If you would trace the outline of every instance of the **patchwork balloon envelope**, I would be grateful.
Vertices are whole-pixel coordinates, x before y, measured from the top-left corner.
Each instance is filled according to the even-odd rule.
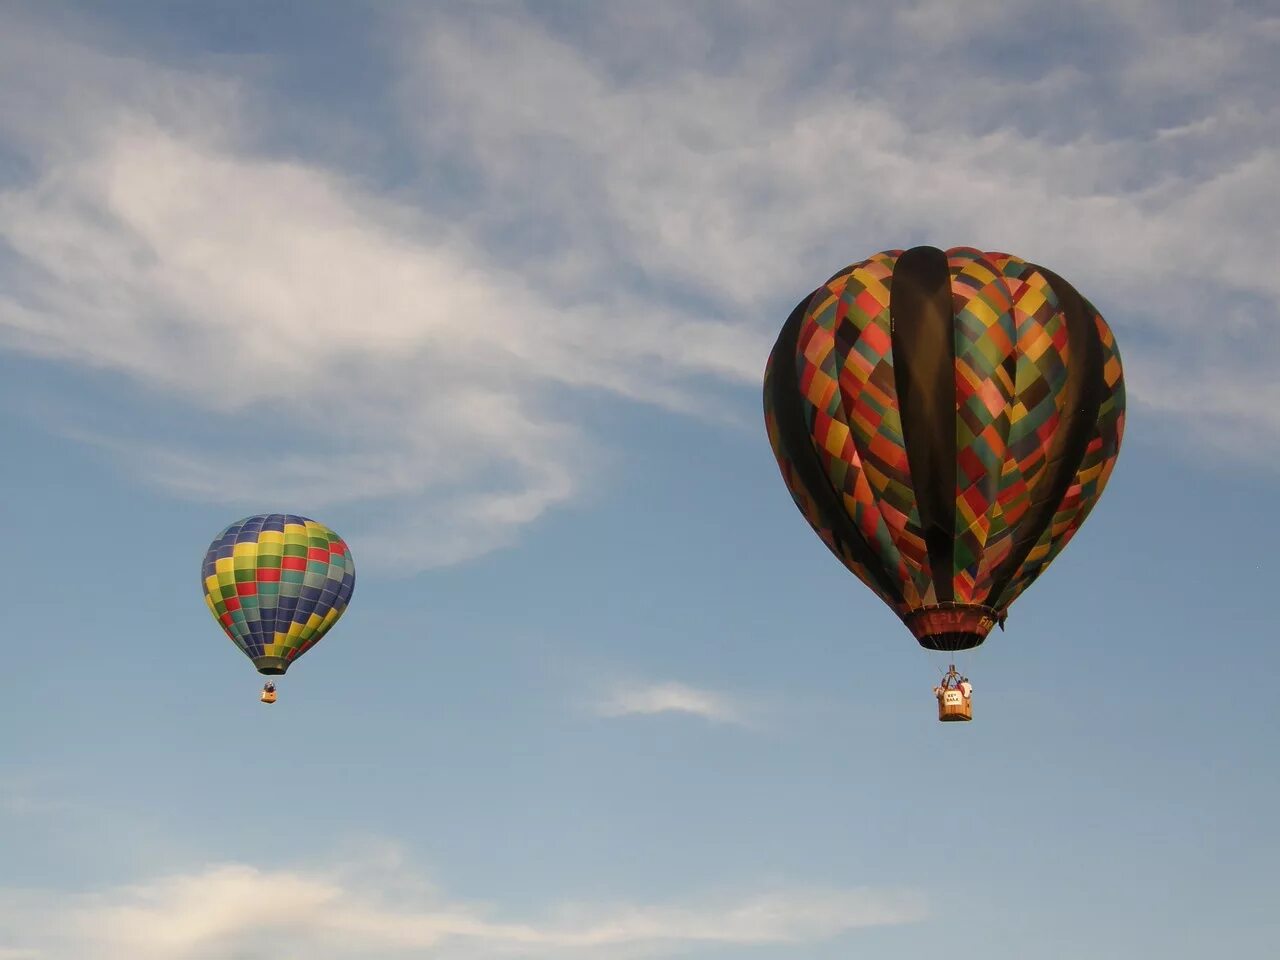
[[[355,570],[349,547],[333,530],[315,520],[288,514],[261,514],[233,523],[215,538],[204,558],[202,577],[206,603],[223,630],[263,675],[279,675],[325,636],[347,608],[354,590]]]
[[[974,648],[1065,547],[1098,501],[1115,466],[1123,433],[1125,400],[1121,362],[1111,330],[1096,309],[1070,283],[1043,267],[1004,253],[924,247],[882,252],[849,266],[800,302],[783,327],[765,369],[764,402],[767,431],[782,475],[799,510],[836,557],[897,613],[924,648],[943,650]]]

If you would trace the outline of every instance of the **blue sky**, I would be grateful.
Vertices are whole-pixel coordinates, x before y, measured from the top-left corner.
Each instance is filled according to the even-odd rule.
[[[1280,490],[1280,140],[1280,18],[1260,4],[923,0],[919,3],[473,4],[4,3],[0,54],[0,396],[5,662],[0,678],[0,960],[300,960],[935,957],[940,949],[995,960],[1263,955],[1278,935],[1274,805],[1279,779],[1274,597]],[[934,718],[935,663],[815,539],[785,493],[761,426],[759,380],[771,341],[796,300],[849,261],[915,242],[1005,249],[1054,268],[1094,300],[1114,328],[1126,363],[1130,417],[1117,473],[1088,525],[967,666],[976,686],[976,722],[942,727]],[[257,704],[258,678],[206,614],[198,566],[210,538],[243,514],[279,510],[315,516],[347,537],[359,569],[354,602],[337,629],[284,679],[279,706]]]

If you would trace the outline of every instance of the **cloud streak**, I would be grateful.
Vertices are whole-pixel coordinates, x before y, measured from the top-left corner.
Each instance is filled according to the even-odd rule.
[[[604,717],[647,716],[665,714],[683,714],[699,717],[714,722],[749,726],[748,709],[734,698],[726,694],[698,688],[675,682],[656,683],[619,685],[594,704],[595,713]]]
[[[703,299],[711,314],[735,318],[743,344],[766,342],[786,309],[817,281],[860,254],[917,241],[1011,250],[1059,269],[1099,304],[1120,331],[1123,352],[1148,359],[1133,366],[1129,392],[1138,405],[1210,439],[1234,423],[1245,438],[1234,451],[1280,450],[1280,415],[1257,404],[1242,421],[1223,405],[1168,404],[1158,368],[1197,393],[1225,371],[1245,397],[1263,391],[1280,352],[1280,283],[1270,261],[1280,238],[1280,155],[1272,135],[1280,115],[1265,91],[1275,84],[1280,22],[1223,5],[1210,26],[1174,15],[1166,5],[1080,3],[1067,12],[1036,3],[988,4],[951,23],[933,2],[903,6],[888,23],[829,6],[808,5],[813,16],[776,17],[756,6],[732,22],[735,45],[719,46],[714,16],[679,24],[681,38],[658,63],[639,64],[639,48],[655,41],[654,30],[628,20],[599,27],[611,36],[637,38],[606,59],[575,43],[531,23],[490,18],[464,34],[436,28],[405,52],[408,97],[448,89],[418,130],[426,155],[471,162],[483,192],[499,197],[532,197],[504,205],[488,226],[492,238],[536,220],[556,223],[552,248],[575,252],[575,282],[602,284],[626,262],[670,289]],[[991,73],[982,53],[992,43],[1027,48],[1003,75]],[[816,41],[806,25],[821,16],[825,46],[851,53],[825,59],[822,78],[811,75]],[[939,75],[919,73],[917,58],[897,55],[923,46],[936,51]],[[1053,51],[1044,47],[1043,33],[1055,16],[1074,20]],[[1086,71],[1077,64],[1100,49],[1116,53]],[[508,65],[500,76],[481,67],[490,55]],[[1197,69],[1168,69],[1185,56]]]
[[[232,504],[326,511],[370,564],[408,569],[459,562],[499,547],[591,483],[597,456],[581,408],[610,400],[649,404],[677,414],[754,416],[762,361],[785,310],[831,271],[876,249],[919,242],[1004,248],[1058,268],[1101,306],[1119,332],[1135,406],[1240,455],[1280,451],[1280,407],[1222,397],[1262,397],[1280,357],[1280,281],[1271,261],[1280,241],[1280,153],[1273,140],[1280,21],[1223,5],[1209,25],[1158,4],[982,4],[957,21],[933,0],[878,12],[817,3],[785,16],[763,4],[711,4],[653,15],[615,6],[557,28],[509,8],[387,16],[393,80],[381,93],[398,125],[358,131],[370,142],[408,157],[413,172],[394,184],[340,149],[317,158],[288,133],[333,119],[215,61],[181,70],[141,56],[113,57],[113,40],[73,41],[18,18],[0,41],[0,146],[8,159],[0,192],[0,345],[72,367],[120,374],[176,410],[166,430],[78,430],[176,495]],[[904,52],[928,49],[940,72],[924,76]],[[1036,39],[1056,17],[1065,22],[1052,50]],[[172,442],[189,420],[200,422],[200,442]]]
[[[68,364],[114,371],[206,415],[213,450],[142,437],[84,435],[145,468],[149,479],[180,495],[231,503],[382,504],[378,519],[349,537],[377,562],[416,569],[482,554],[575,493],[585,468],[580,427],[553,411],[552,389],[582,390],[686,409],[692,401],[680,380],[686,349],[723,365],[720,328],[673,314],[633,320],[634,305],[560,302],[480,249],[460,230],[421,208],[394,202],[319,164],[264,155],[250,146],[236,85],[217,84],[217,91],[175,109],[126,97],[111,109],[73,116],[75,150],[33,139],[40,176],[0,194],[0,237],[9,253],[1,262],[0,334],[9,347]],[[72,50],[73,75],[110,73],[93,51]]]
[[[735,898],[705,899],[691,905],[566,903],[536,922],[497,919],[491,906],[453,901],[391,863],[370,868],[315,870],[266,869],[244,864],[216,864],[195,871],[73,896],[9,891],[0,897],[0,956],[38,960],[76,960],[87,955],[106,960],[259,960],[306,957],[312,960],[362,960],[369,957],[447,957],[465,960],[505,956],[599,958],[657,956],[709,947],[802,944],[829,941],[859,928],[915,922],[925,915],[919,897],[909,892],[866,889],[782,888]]]

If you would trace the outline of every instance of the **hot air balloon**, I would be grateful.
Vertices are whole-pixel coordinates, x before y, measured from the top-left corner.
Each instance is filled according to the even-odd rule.
[[[348,606],[354,587],[354,565],[348,546],[331,528],[308,518],[286,514],[265,514],[248,517],[230,525],[213,540],[203,561],[202,576],[205,599],[212,614],[238,648],[251,659],[259,673],[270,676],[281,675],[328,632]],[[275,683],[267,682],[260,698],[265,703],[276,702]]]
[[[899,616],[925,649],[951,651],[975,648],[1070,541],[1102,494],[1118,456],[1123,431],[1125,398],[1121,362],[1111,330],[1095,308],[1061,276],[1010,254],[925,246],[880,252],[841,271],[798,304],[783,327],[765,368],[764,403],[767,432],[785,483],[802,514],[834,555]],[[941,719],[970,719],[944,715],[963,684],[963,714],[969,714],[969,683],[953,669],[937,689]]]

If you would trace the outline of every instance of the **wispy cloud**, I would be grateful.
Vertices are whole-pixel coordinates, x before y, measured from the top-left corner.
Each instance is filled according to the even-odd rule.
[[[55,791],[51,788],[59,778],[50,773],[39,771],[11,771],[0,775],[0,813],[14,818],[27,817],[57,817],[80,809],[80,805],[69,797],[66,790]]]
[[[698,688],[675,682],[619,684],[593,704],[596,714],[606,717],[617,717],[674,713],[696,716],[713,722],[749,725],[750,710],[739,699],[724,693]]]
[[[1188,414],[1165,403],[1157,368],[1189,386],[1208,385],[1207,370],[1229,373],[1239,396],[1259,393],[1280,356],[1280,285],[1270,259],[1280,240],[1280,154],[1273,137],[1280,116],[1270,96],[1280,60],[1280,22],[1223,4],[1210,25],[1160,4],[983,4],[957,20],[932,1],[902,5],[892,19],[811,3],[812,18],[776,15],[763,7],[713,7],[733,28],[712,17],[679,22],[680,40],[647,64],[639,54],[672,24],[596,23],[586,40],[552,34],[535,21],[489,18],[460,33],[434,21],[435,29],[406,33],[406,99],[430,98],[431,110],[417,114],[424,156],[470,163],[478,192],[509,199],[479,227],[493,244],[504,231],[520,237],[532,222],[549,223],[544,249],[572,258],[574,283],[597,288],[628,268],[707,304],[708,314],[735,318],[742,344],[758,343],[776,330],[779,313],[814,283],[859,254],[911,242],[966,243],[1020,253],[1061,270],[1102,306],[1121,334],[1123,353],[1149,359],[1134,365],[1129,385],[1136,404],[1206,436],[1246,435],[1235,452],[1280,448],[1280,414],[1259,404],[1244,422],[1220,405]],[[937,73],[922,72],[906,51],[933,50]],[[588,42],[606,31],[620,40],[604,58]],[[989,49],[1024,51],[993,72]],[[812,72],[816,44],[827,50],[820,78]],[[481,67],[494,54],[507,66],[500,76]],[[1060,24],[1052,49],[1043,40],[1051,24]],[[822,41],[807,27],[821,17]]]
[[[146,477],[181,495],[235,503],[380,504],[366,528],[348,536],[374,560],[409,567],[454,562],[493,548],[578,490],[585,459],[579,425],[554,411],[551,389],[592,391],[679,408],[691,405],[680,372],[723,362],[723,329],[670,311],[645,311],[625,294],[606,302],[566,300],[475,244],[464,231],[422,207],[390,199],[323,165],[272,156],[257,146],[248,95],[238,84],[153,69],[154,87],[176,86],[192,95],[172,102],[138,93],[136,63],[117,76],[98,52],[57,43],[68,77],[91,76],[120,96],[66,116],[67,137],[36,136],[10,115],[9,137],[30,153],[37,176],[0,194],[1,336],[10,348],[81,366],[119,372],[200,412],[215,440],[197,445],[145,437],[106,435],[95,440],[146,468]],[[31,109],[48,109],[57,97],[37,87]]]
[[[652,956],[719,945],[801,944],[828,941],[860,927],[908,923],[924,917],[921,899],[910,892],[868,889],[785,888],[734,898],[702,899],[690,904],[566,903],[537,921],[503,920],[492,906],[454,901],[391,863],[354,869],[298,870],[229,864],[81,894],[25,892],[0,893],[0,956],[64,960],[93,956],[102,960],[254,960],[281,957],[321,960],[442,956],[467,960],[501,956],[603,958]]]
[[[121,39],[70,39],[18,17],[0,39],[0,292],[0,344],[71,366],[118,372],[178,408],[169,427],[140,434],[81,430],[176,494],[239,504],[348,509],[359,525],[343,530],[369,561],[413,568],[458,561],[497,547],[583,489],[598,458],[579,409],[608,397],[690,413],[724,397],[753,417],[763,357],[787,307],[852,257],[916,241],[1007,249],[1058,268],[1101,305],[1120,334],[1136,405],[1243,453],[1280,449],[1280,407],[1186,399],[1264,393],[1280,356],[1280,281],[1271,261],[1280,241],[1280,152],[1273,139],[1280,22],[1223,4],[1209,25],[1160,3],[982,3],[959,19],[932,0],[882,12],[839,4],[804,4],[804,16],[758,4],[709,4],[654,13],[615,4],[556,27],[508,7],[389,16],[392,82],[376,115],[396,122],[357,132],[410,161],[395,183],[338,148],[317,157],[298,130],[328,121],[321,103],[300,103],[214,59],[184,69],[153,61]],[[173,443],[194,417],[200,440]],[[920,72],[917,51],[928,50],[938,73]]]

